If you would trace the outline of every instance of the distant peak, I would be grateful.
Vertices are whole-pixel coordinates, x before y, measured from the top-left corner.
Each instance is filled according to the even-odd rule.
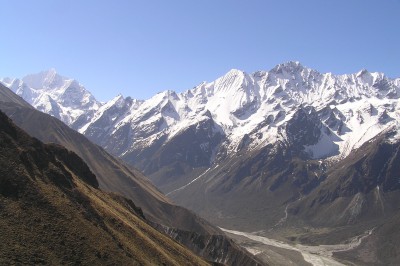
[[[230,72],[235,73],[243,73],[243,71],[235,68],[233,68],[229,71],[228,70],[228,74]]]
[[[302,64],[298,61],[288,61],[280,64],[279,65],[283,67],[294,68],[304,68]]]
[[[59,76],[57,72],[54,68],[52,68],[47,71],[45,71],[46,75],[46,80],[53,80],[58,76]]]
[[[57,72],[55,68],[51,68],[46,71],[43,72],[47,72],[49,74],[57,74]]]
[[[169,90],[171,89],[167,90],[166,90],[159,93],[159,94],[163,95],[163,96],[168,98],[173,97],[171,98],[176,98],[177,96],[176,92],[173,90]]]
[[[234,68],[232,69],[226,73],[228,74],[226,75],[243,75],[244,73],[244,71],[237,69]]]
[[[358,77],[362,76],[366,74],[369,74],[369,71],[367,69],[363,69],[359,71],[356,75]]]
[[[50,68],[50,69],[42,71],[36,74],[32,74],[31,76],[37,75],[35,76],[41,76],[45,78],[49,79],[53,78],[57,76],[61,76],[56,72],[58,71],[54,68]]]
[[[120,101],[122,99],[123,101],[124,98],[122,94],[120,92],[119,94],[110,100],[110,102],[115,102],[113,103]]]
[[[224,76],[221,77],[222,80],[231,80],[242,79],[247,74],[244,71],[236,69],[231,69],[231,70],[227,72]]]
[[[317,76],[321,73],[313,69],[306,67],[299,62],[297,61],[288,61],[290,62],[283,63],[276,66],[268,72],[275,74],[294,76],[302,76],[306,75]]]
[[[279,73],[280,72],[283,70],[290,71],[301,70],[305,68],[300,62],[296,61],[291,61],[287,62],[284,63],[280,64],[279,64],[272,69],[272,71]]]
[[[119,94],[107,102],[105,103],[107,104],[103,105],[109,107],[107,106],[119,105],[124,102],[125,99],[124,98],[122,95],[123,94]]]
[[[286,66],[295,67],[303,67],[299,61],[289,61],[282,64],[282,65]]]
[[[54,87],[58,86],[69,79],[65,77],[58,74],[55,68],[50,68],[50,69],[43,71],[42,71],[38,73],[25,76],[22,80],[31,87],[35,89],[40,89]]]

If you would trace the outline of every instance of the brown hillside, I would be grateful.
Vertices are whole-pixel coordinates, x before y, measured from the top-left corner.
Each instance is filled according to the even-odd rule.
[[[4,114],[0,112],[0,229],[0,264],[45,264],[58,265],[62,264],[107,265],[206,265],[207,263],[179,244],[149,226],[139,209],[130,200],[99,190],[96,178],[83,161],[75,154],[58,145],[46,145],[31,137],[15,126],[11,122]]]

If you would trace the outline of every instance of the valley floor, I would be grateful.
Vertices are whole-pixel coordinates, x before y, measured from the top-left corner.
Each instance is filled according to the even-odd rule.
[[[333,245],[326,245],[310,246],[298,244],[293,245],[251,233],[237,231],[220,228],[238,243],[261,260],[272,265],[309,265],[318,266],[322,265],[335,266],[346,265],[333,258],[333,253],[352,250],[360,245],[363,239],[371,235],[373,230],[369,230],[362,234],[351,239],[345,243]]]

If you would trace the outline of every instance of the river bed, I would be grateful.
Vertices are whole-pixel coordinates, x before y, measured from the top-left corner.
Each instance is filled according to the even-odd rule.
[[[365,232],[362,235],[354,237],[345,243],[330,245],[326,245],[310,246],[298,244],[293,245],[255,234],[220,228],[225,232],[232,235],[241,236],[258,243],[260,243],[267,246],[255,245],[243,245],[249,252],[257,256],[260,256],[260,254],[267,251],[268,247],[275,247],[281,249],[300,253],[305,261],[314,266],[320,266],[324,265],[329,266],[342,266],[343,264],[333,258],[333,252],[347,251],[355,248],[360,245],[363,239],[371,235],[373,229]]]

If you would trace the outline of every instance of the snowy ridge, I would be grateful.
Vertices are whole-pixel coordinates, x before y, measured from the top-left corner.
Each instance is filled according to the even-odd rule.
[[[312,158],[342,158],[353,150],[383,131],[390,128],[398,130],[400,118],[400,108],[398,104],[400,92],[400,79],[390,79],[382,73],[371,73],[364,69],[357,73],[344,75],[323,74],[303,66],[298,62],[290,62],[278,65],[269,71],[260,71],[250,74],[234,69],[211,83],[204,82],[193,88],[184,92],[164,91],[145,101],[134,100],[129,97],[125,98],[120,95],[105,104],[101,104],[76,81],[60,76],[53,70],[25,77],[22,81],[14,79],[2,79],[3,83],[38,109],[56,116],[93,140],[120,156],[144,150],[160,140],[164,144],[191,127],[210,121],[214,126],[211,135],[219,133],[225,136],[223,144],[229,154],[241,149],[256,149],[278,141],[293,143],[296,139],[287,127],[291,123],[296,128],[295,119],[299,119],[299,109],[309,110],[302,117],[314,128],[314,139],[300,145],[305,153]]]
[[[392,80],[379,73],[370,73],[365,70],[349,75],[322,74],[316,71],[304,67],[297,62],[290,62],[277,66],[268,72],[259,71],[250,75],[242,71],[232,70],[222,77],[210,83],[203,83],[192,89],[178,94],[172,91],[166,91],[158,94],[124,113],[124,117],[112,126],[114,135],[122,128],[129,127],[133,133],[129,149],[137,145],[143,148],[163,136],[170,139],[192,125],[198,124],[202,120],[212,119],[223,131],[227,138],[226,143],[228,151],[235,152],[246,134],[249,138],[247,148],[252,149],[287,138],[285,130],[286,124],[298,110],[299,106],[312,106],[316,111],[321,124],[324,129],[317,144],[304,146],[305,151],[313,158],[323,158],[331,156],[345,156],[353,149],[372,138],[387,128],[394,126],[398,129],[399,113],[398,99],[399,91],[398,80]],[[84,129],[91,128],[89,123]]]

